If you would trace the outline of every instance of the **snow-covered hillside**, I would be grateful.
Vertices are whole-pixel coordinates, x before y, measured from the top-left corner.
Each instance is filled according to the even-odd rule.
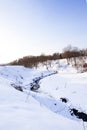
[[[71,110],[74,108],[80,112],[84,112],[86,115],[87,111],[87,107],[86,103],[87,103],[86,99],[87,95],[87,73],[76,73],[75,69],[69,66],[65,66],[62,62],[59,71],[58,69],[59,73],[54,73],[54,67],[49,70],[43,69],[40,65],[40,68],[36,70],[37,69],[30,69],[20,66],[1,66],[0,69],[0,122],[0,130],[66,130],[71,130],[76,129],[80,130],[87,129],[87,126],[86,121],[83,123],[82,119],[78,119]],[[37,83],[39,86],[38,90],[32,91],[32,88],[31,90],[32,85],[36,85]],[[20,87],[22,91],[18,91],[16,87]],[[55,66],[57,67],[57,63]],[[64,100],[65,98],[66,102]]]
[[[73,68],[71,62],[68,66],[67,61],[66,59],[61,59],[63,60],[55,60],[49,61],[42,63],[38,64],[38,69],[41,70],[51,70],[55,71],[59,73],[77,73],[77,69],[74,67]]]

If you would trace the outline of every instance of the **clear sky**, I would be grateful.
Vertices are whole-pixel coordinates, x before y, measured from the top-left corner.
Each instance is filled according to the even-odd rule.
[[[79,48],[84,49],[82,48],[87,48],[87,5],[86,0],[0,0],[0,63],[3,63],[8,62],[27,55],[39,55],[42,53],[47,54],[51,54],[55,52],[61,52],[63,48],[70,44]]]

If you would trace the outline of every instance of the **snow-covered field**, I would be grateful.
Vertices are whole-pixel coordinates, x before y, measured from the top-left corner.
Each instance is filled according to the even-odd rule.
[[[87,113],[87,73],[76,73],[76,70],[70,66],[68,66],[61,64],[63,65],[59,67],[58,72],[60,72],[55,74],[49,75],[54,72],[53,71],[54,69],[50,71],[51,70],[46,70],[41,67],[40,69],[34,70],[36,69],[31,69],[25,68],[21,66],[1,66],[0,69],[0,121],[0,130],[66,130],[71,130],[75,129],[82,130],[87,129],[87,123],[82,121],[82,119],[78,119],[75,115],[72,116],[70,111],[73,107],[74,108],[82,112],[83,112]],[[34,79],[39,78],[37,77],[41,77],[40,81],[38,82],[40,86],[40,88],[36,91],[31,91],[31,83],[33,83]],[[22,88],[23,92],[19,91],[13,87],[15,84],[16,88],[20,86]],[[61,99],[66,99],[67,101],[66,103],[61,101],[63,100]]]

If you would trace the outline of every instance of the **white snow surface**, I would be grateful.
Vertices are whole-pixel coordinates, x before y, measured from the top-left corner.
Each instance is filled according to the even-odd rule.
[[[36,69],[30,69],[20,66],[1,66],[0,69],[0,120],[0,130],[66,130],[73,130],[75,129],[82,130],[84,129],[82,120],[78,119],[74,116],[70,116],[70,109],[68,109],[73,107],[78,109],[87,113],[87,99],[86,101],[87,95],[87,73],[76,73],[76,71],[73,71],[73,67],[70,74],[70,70],[68,74],[68,68],[66,74],[66,70],[61,73],[61,70],[60,73],[48,76],[46,76],[54,72],[51,68],[51,71],[42,69],[34,70]],[[37,92],[30,91],[30,83],[32,83],[34,78],[40,77],[42,76],[42,74],[44,78],[40,80],[40,87],[37,91]],[[23,92],[19,91],[13,87],[12,88],[11,84],[14,84],[18,86],[22,86]],[[60,98],[64,97],[68,99],[68,103],[63,103],[60,99]],[[85,129],[87,129],[87,125],[85,122]],[[63,69],[64,71],[64,66]]]

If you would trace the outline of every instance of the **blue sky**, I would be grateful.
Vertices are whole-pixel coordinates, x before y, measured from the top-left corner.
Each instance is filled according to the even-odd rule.
[[[70,44],[79,48],[84,49],[82,48],[87,48],[87,5],[86,0],[0,0],[0,63],[8,62],[24,56],[27,55],[39,55],[42,53],[47,54],[51,54],[55,52],[60,52],[64,49],[63,48]]]

